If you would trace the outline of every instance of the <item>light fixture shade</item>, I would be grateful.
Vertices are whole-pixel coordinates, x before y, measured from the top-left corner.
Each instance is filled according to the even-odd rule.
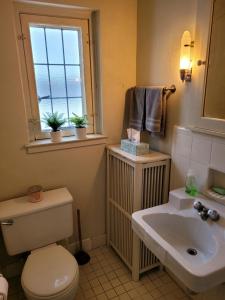
[[[191,35],[189,31],[184,31],[183,35],[182,36],[181,42],[180,61],[180,77],[182,81],[191,81],[192,65],[191,55],[191,51],[193,46],[193,42],[191,39]]]

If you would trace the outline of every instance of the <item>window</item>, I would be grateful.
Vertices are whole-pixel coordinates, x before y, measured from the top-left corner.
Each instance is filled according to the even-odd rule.
[[[49,136],[49,129],[42,121],[43,115],[47,112],[58,112],[63,113],[66,123],[64,126],[64,135],[71,135],[73,131],[70,121],[73,112],[79,116],[88,115],[88,133],[93,133],[94,129],[92,94],[90,54],[89,43],[89,33],[88,20],[84,19],[79,19],[41,16],[25,14],[20,14],[21,27],[23,35],[23,43],[28,83],[32,117],[33,124],[35,124],[35,139],[45,138]]]

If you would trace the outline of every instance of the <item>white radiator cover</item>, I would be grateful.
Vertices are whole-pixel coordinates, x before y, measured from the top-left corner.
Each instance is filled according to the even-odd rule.
[[[109,146],[107,152],[107,243],[115,250],[132,272],[132,276],[134,280],[138,280],[140,274],[159,265],[159,261],[145,246],[132,231],[131,222],[131,216],[134,211],[162,204],[168,201],[168,187],[169,179],[170,157],[164,154],[156,152],[150,152],[149,154],[141,156],[135,156],[121,150],[119,145],[114,146]]]

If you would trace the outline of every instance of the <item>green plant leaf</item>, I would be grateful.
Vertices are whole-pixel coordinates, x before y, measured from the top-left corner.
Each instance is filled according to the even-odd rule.
[[[81,117],[74,113],[72,114],[74,115],[70,118],[70,122],[74,124],[76,128],[82,128],[86,127],[86,126],[88,123],[87,119],[87,115],[85,115]]]
[[[61,126],[65,124],[66,120],[63,117],[64,114],[62,113],[55,112],[53,113],[45,113],[43,118],[42,119],[43,122],[48,126],[55,132],[59,130]]]

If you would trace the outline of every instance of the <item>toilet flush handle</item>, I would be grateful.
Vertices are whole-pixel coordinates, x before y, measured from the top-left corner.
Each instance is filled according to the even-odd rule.
[[[8,219],[8,220],[3,221],[2,220],[1,225],[9,225],[9,226],[13,225],[14,221],[12,219]]]

